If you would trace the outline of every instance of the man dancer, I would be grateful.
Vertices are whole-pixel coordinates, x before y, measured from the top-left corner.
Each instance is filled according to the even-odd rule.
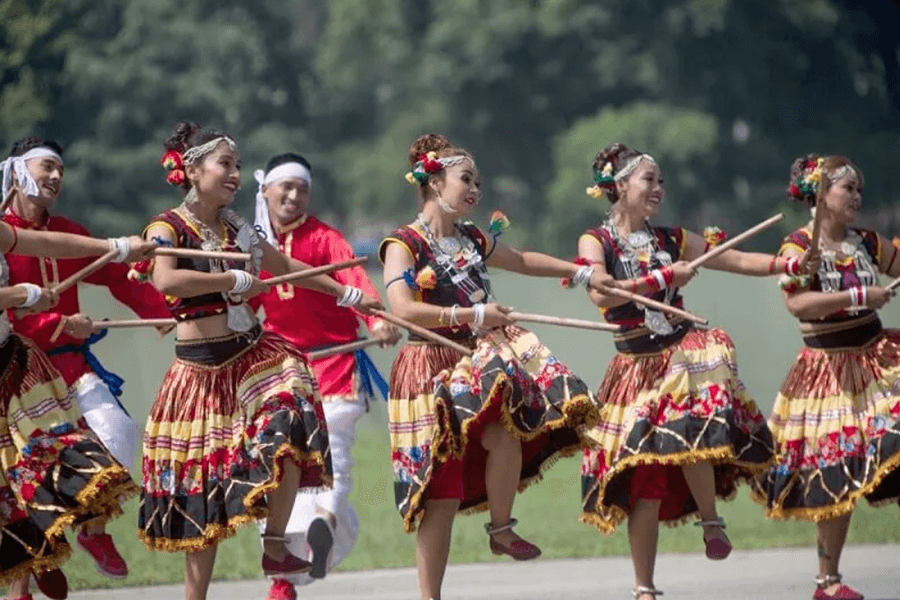
[[[105,370],[89,347],[106,334],[94,334],[92,319],[80,312],[77,285],[59,294],[59,302],[52,311],[11,318],[14,330],[32,340],[46,352],[68,386],[88,424],[116,459],[129,469],[133,466],[138,446],[138,427],[118,400],[123,382],[118,376]],[[90,235],[85,227],[67,218],[48,214],[60,194],[64,170],[61,148],[55,141],[26,136],[14,144],[4,175],[3,192],[9,189],[14,171],[19,187],[1,218],[17,228],[53,231]],[[107,287],[115,298],[144,318],[169,317],[163,298],[152,286],[127,279],[128,264],[112,262],[84,278],[84,282]],[[28,257],[11,254],[7,256],[10,284],[32,283],[48,289],[83,268],[95,259],[61,259]],[[128,568],[103,526],[87,523],[77,536],[77,543],[95,560],[98,571],[109,578],[119,579],[127,577]]]
[[[356,423],[366,411],[374,380],[385,396],[388,388],[364,352],[336,354],[311,363],[318,380],[328,425],[334,473],[334,489],[314,495],[299,493],[286,530],[290,552],[312,560],[311,572],[289,579],[275,579],[269,591],[268,600],[296,600],[294,585],[304,585],[323,577],[351,551],[358,533],[358,519],[348,500],[352,485],[352,452]],[[260,186],[256,201],[256,224],[271,244],[285,254],[314,266],[350,259],[354,253],[340,232],[307,213],[311,192],[311,166],[303,156],[291,153],[272,157],[265,171],[258,170],[254,174]],[[358,317],[364,320],[373,337],[387,344],[395,344],[401,336],[396,328],[376,318],[361,317],[354,310],[336,306],[333,299],[323,294],[285,284],[276,287],[259,297],[266,314],[265,328],[280,334],[306,352],[357,340]],[[334,272],[334,277],[343,284],[355,286],[376,299],[379,295],[361,266]]]

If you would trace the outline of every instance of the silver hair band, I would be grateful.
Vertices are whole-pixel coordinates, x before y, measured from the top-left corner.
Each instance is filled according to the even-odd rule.
[[[201,145],[187,149],[182,155],[183,163],[187,165],[193,164],[215,150],[221,142],[226,142],[233,152],[236,148],[235,141],[226,136],[220,136]]]
[[[613,180],[617,182],[626,177],[637,168],[641,161],[646,159],[653,164],[657,164],[654,158],[648,154],[641,154],[631,159],[619,172],[614,175]]]

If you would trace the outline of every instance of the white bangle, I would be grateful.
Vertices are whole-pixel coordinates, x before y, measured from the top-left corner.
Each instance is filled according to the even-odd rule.
[[[665,289],[667,286],[665,278],[660,269],[653,269],[650,273],[656,281],[658,285],[658,289]]]
[[[22,283],[17,285],[25,289],[27,294],[25,300],[18,306],[21,308],[28,308],[36,304],[40,300],[42,293],[41,288],[35,284],[31,283]]]
[[[862,308],[866,308],[867,306],[867,286],[862,286],[861,289],[861,298],[860,307]]]
[[[472,324],[476,327],[480,328],[484,323],[486,307],[484,303],[477,303],[473,305],[474,312],[474,316]]]
[[[117,252],[117,255],[113,258],[113,262],[124,262],[130,253],[131,251],[131,243],[129,238],[125,237],[121,237],[117,238],[108,238],[109,252]]]
[[[345,286],[345,290],[343,296],[337,300],[337,306],[344,307],[354,307],[358,305],[362,299],[362,291],[358,288],[351,286]]]
[[[456,326],[460,326],[460,323],[457,317],[457,311],[459,308],[459,304],[454,304],[450,310],[449,321],[449,325],[452,327]]]
[[[594,265],[584,265],[578,269],[572,279],[572,282],[575,287],[583,285],[586,287],[589,285],[594,269]]]
[[[235,269],[231,269],[227,271],[235,277],[235,282],[229,293],[233,295],[240,295],[246,293],[251,287],[253,283],[252,276],[246,271]]]

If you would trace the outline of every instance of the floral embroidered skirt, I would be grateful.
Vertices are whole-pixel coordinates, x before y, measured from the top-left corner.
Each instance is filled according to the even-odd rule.
[[[68,394],[67,386],[45,355],[24,338],[11,334],[0,347],[0,467],[0,586],[27,576],[29,572],[55,569],[67,559],[71,551],[64,535],[64,528],[89,521],[105,521],[121,513],[120,502],[138,491],[127,470],[114,459],[86,424]]]
[[[620,353],[613,358],[597,395],[602,406],[600,423],[588,433],[596,446],[585,451],[582,466],[582,522],[594,525],[600,532],[611,533],[627,515],[635,500],[645,498],[660,499],[660,521],[670,525],[678,524],[697,512],[697,506],[687,487],[680,467],[709,460],[714,466],[717,497],[733,498],[739,480],[748,480],[768,467],[774,456],[773,440],[764,419],[738,377],[733,342],[723,330],[691,329],[681,340],[657,353],[638,355]]]
[[[864,497],[871,503],[894,501],[900,496],[900,404],[900,330],[885,330],[864,348],[826,350],[807,347],[801,350],[782,385],[769,422],[778,450],[778,464],[754,484],[753,499],[766,505],[768,518],[816,521],[835,518],[851,512],[860,498]]]
[[[274,490],[283,478],[284,460],[293,460],[301,469],[300,487],[317,489],[331,485],[332,472],[327,427],[315,379],[302,355],[282,337],[255,329],[251,333],[195,343],[179,343],[176,347],[176,358],[166,375],[146,424],[142,470],[142,489],[139,513],[139,535],[150,550],[199,551],[233,535],[237,527],[268,515],[265,494]]]
[[[522,443],[523,460],[520,475],[520,491],[541,475],[542,470],[558,457],[572,454],[584,445],[583,433],[596,422],[599,412],[586,384],[570,372],[531,332],[513,326],[490,331],[476,341],[471,337],[468,343],[475,350],[471,359],[447,348],[424,343],[410,343],[401,350],[392,368],[390,385],[389,422],[396,501],[407,532],[414,531],[429,498],[457,498],[462,512],[475,512],[487,509],[485,474],[487,454],[479,442],[487,425],[498,423]]]

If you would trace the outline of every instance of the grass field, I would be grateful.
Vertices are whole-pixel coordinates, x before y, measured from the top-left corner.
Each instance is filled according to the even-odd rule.
[[[706,272],[686,289],[687,306],[710,319],[711,325],[725,327],[737,344],[742,377],[764,411],[769,411],[780,381],[801,344],[794,320],[785,312],[774,279],[763,280]],[[384,405],[378,403],[364,420],[355,452],[356,462],[353,500],[363,525],[356,548],[341,569],[358,569],[413,565],[413,536],[403,534],[394,508]],[[526,491],[518,500],[513,514],[521,521],[518,531],[541,546],[546,557],[598,556],[628,553],[628,544],[623,530],[607,537],[576,521],[579,510],[579,459],[570,457],[549,470],[543,482]],[[160,340],[154,332],[114,330],[96,349],[104,364],[127,379],[124,400],[135,419],[143,420],[172,355],[172,338]],[[65,568],[73,588],[160,583],[182,581],[182,555],[146,551],[135,535],[136,501],[128,503],[125,515],[109,526],[129,564],[132,575],[123,582],[114,582],[96,574],[85,554],[77,551]],[[492,277],[499,300],[520,310],[592,319],[596,314],[582,292],[561,290],[555,281],[528,280],[498,273]],[[768,523],[743,489],[735,501],[722,506],[731,539],[739,548],[813,544],[813,527],[805,523]],[[533,328],[546,343],[593,387],[599,382],[613,350],[607,335],[542,326]],[[217,579],[258,577],[260,550],[255,528],[246,528],[220,547],[215,574]],[[900,542],[900,525],[895,507],[875,510],[863,504],[854,517],[849,542]],[[495,560],[488,550],[482,516],[460,517],[455,528],[451,562],[477,562]],[[702,550],[700,531],[692,526],[662,531],[660,550],[694,552]],[[121,318],[129,314],[100,291],[87,287],[83,289],[83,310],[93,317]],[[883,311],[882,317],[888,326],[898,323],[900,302]],[[395,351],[373,352],[376,363],[386,371]],[[811,549],[808,568],[812,568],[815,558]]]

